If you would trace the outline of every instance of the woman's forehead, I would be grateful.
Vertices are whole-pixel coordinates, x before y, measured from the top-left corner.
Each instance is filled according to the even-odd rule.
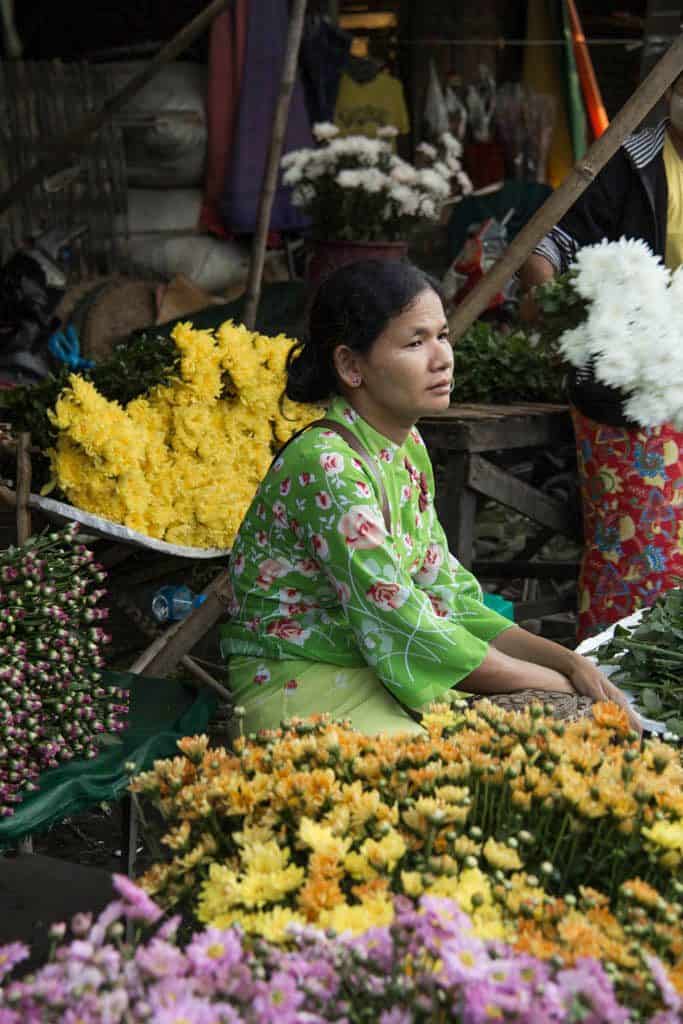
[[[427,289],[418,294],[409,306],[391,320],[388,326],[413,327],[419,324],[428,327],[433,327],[435,322],[442,324],[445,320],[445,315],[442,303],[437,293],[431,289]]]

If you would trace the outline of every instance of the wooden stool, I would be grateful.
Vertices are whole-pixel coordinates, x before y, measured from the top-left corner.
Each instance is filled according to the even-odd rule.
[[[484,496],[521,513],[550,533],[580,538],[580,523],[567,504],[540,491],[484,457],[484,453],[509,451],[521,449],[556,451],[561,445],[575,443],[570,415],[567,406],[542,403],[522,403],[513,405],[457,404],[442,413],[420,420],[419,428],[433,458],[445,467],[444,479],[437,493],[436,506],[452,551],[462,564],[482,577],[574,579],[578,572],[578,562],[536,562],[523,558],[511,561],[474,563],[473,556],[477,495]],[[560,595],[542,600],[517,604],[515,611],[517,621],[566,610],[571,602]]]

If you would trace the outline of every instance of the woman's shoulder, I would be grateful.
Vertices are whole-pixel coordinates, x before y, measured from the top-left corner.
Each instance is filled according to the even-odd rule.
[[[328,427],[313,425],[288,443],[274,461],[271,468],[272,473],[290,475],[329,469],[333,467],[339,471],[345,470],[347,461],[352,463],[356,460],[354,454],[347,443],[340,434]]]

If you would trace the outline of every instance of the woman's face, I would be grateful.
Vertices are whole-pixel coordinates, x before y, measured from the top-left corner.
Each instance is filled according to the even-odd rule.
[[[361,414],[375,425],[392,423],[408,429],[421,417],[441,411],[448,407],[453,369],[453,351],[449,340],[448,325],[441,301],[433,290],[427,289],[419,293],[408,308],[390,320],[369,351],[364,354],[345,352],[351,355],[349,372],[341,374],[346,387],[346,393]],[[354,388],[353,383],[359,376],[361,383]]]

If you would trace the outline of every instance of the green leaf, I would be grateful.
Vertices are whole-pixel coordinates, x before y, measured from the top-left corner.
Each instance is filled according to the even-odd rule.
[[[651,713],[662,711],[662,703],[657,693],[651,689],[645,689],[641,696],[641,702],[645,710]]]

